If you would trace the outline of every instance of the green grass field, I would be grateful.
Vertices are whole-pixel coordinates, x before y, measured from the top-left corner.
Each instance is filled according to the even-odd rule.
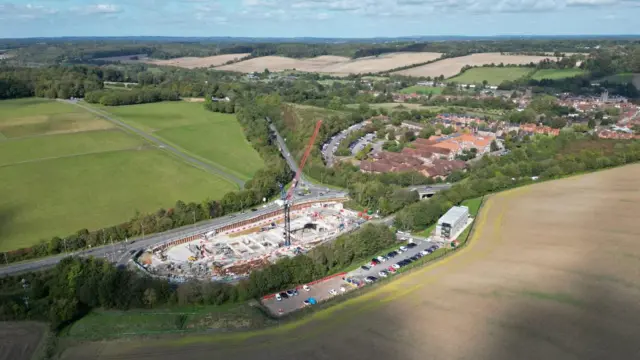
[[[448,79],[449,82],[453,82],[467,84],[479,84],[486,80],[491,85],[498,85],[504,81],[513,81],[521,78],[533,71],[529,68],[511,67],[504,67],[500,68],[496,67],[481,67],[479,68],[472,68],[457,76]]]
[[[121,120],[146,132],[151,133],[197,157],[241,178],[247,180],[251,178],[256,171],[264,166],[262,159],[245,138],[241,127],[234,115],[209,112],[203,108],[202,103],[174,102],[159,103],[114,107],[102,107],[101,110],[111,113]]]
[[[577,76],[582,75],[587,72],[583,70],[578,68],[571,69],[545,69],[537,70],[531,77],[531,79],[538,80],[547,79],[554,80],[568,78]]]
[[[607,81],[611,83],[616,83],[620,84],[633,83],[636,88],[640,90],[640,73],[621,73],[619,74],[611,75],[601,79],[599,79],[600,82]]]
[[[226,304],[221,306],[180,306],[164,309],[120,311],[106,311],[100,310],[94,311],[76,322],[61,334],[63,339],[84,340],[93,340],[123,338],[134,336],[145,336],[215,329],[224,330],[232,330],[258,328],[268,325],[271,321],[256,309],[244,304]]]
[[[129,219],[136,211],[149,212],[173,206],[177,200],[200,201],[206,198],[221,198],[226,192],[236,189],[234,184],[196,168],[160,149],[154,147],[142,139],[121,130],[73,105],[42,99],[0,100],[0,126],[9,132],[0,138],[0,199],[0,251],[11,250],[31,245],[54,236],[64,236],[84,228],[92,230],[117,224]],[[13,137],[15,133],[26,137]],[[37,123],[44,126],[32,126]]]
[[[434,95],[438,95],[442,93],[443,89],[442,87],[435,87],[421,86],[415,85],[400,90],[400,93],[405,94],[411,94],[415,93],[423,95],[432,94]]]

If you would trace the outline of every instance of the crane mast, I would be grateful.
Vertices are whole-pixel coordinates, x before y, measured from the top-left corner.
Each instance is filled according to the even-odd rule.
[[[283,199],[284,201],[284,226],[285,246],[291,246],[291,218],[290,214],[293,203],[293,194],[297,186],[310,153],[321,126],[322,124],[322,120],[318,120],[313,133],[306,148],[290,188]]]

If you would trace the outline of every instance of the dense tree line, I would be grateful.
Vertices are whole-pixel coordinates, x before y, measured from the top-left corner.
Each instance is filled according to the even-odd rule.
[[[50,66],[52,67],[34,68],[10,67],[0,67],[0,99],[4,99],[37,96],[38,97],[58,98],[83,97],[86,92],[95,90],[102,89],[103,85],[103,81],[113,81],[106,72],[99,68],[94,67],[76,66],[65,67],[59,66]]]
[[[109,106],[115,106],[150,103],[165,101],[177,101],[181,99],[179,93],[168,89],[146,88],[135,88],[128,90],[113,89],[111,90],[101,90],[89,92],[85,94],[84,100],[90,103],[99,104]]]
[[[131,270],[117,268],[103,259],[66,257],[53,269],[37,273],[30,273],[0,278],[0,321],[11,320],[34,320],[49,321],[53,329],[58,329],[80,318],[94,308],[126,310],[136,308],[149,308],[178,305],[220,305],[256,298],[335,273],[356,262],[362,261],[368,257],[396,243],[395,235],[385,225],[366,225],[360,230],[340,237],[334,241],[317,247],[306,254],[283,259],[261,270],[252,272],[251,276],[235,285],[194,280],[174,286],[165,280],[148,277]]]
[[[397,213],[395,223],[398,228],[416,230],[423,229],[431,225],[453,205],[459,204],[464,200],[523,185],[533,183],[532,177],[537,177],[541,180],[552,179],[568,175],[596,170],[640,161],[640,141],[618,141],[593,138],[589,135],[578,134],[565,129],[558,137],[536,136],[533,141],[513,150],[510,154],[502,157],[483,157],[470,171],[466,179],[458,183],[448,190],[440,192],[426,202],[417,202],[406,207]]]

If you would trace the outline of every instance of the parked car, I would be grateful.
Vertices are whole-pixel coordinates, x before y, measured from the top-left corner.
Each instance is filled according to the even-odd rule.
[[[371,260],[372,267],[373,266],[377,265],[381,262],[380,261],[374,258],[374,259]]]
[[[398,271],[397,270],[395,267],[391,266],[389,268],[388,266],[388,270],[390,273],[394,273]]]
[[[381,255],[382,256],[378,256],[377,259],[381,262],[385,262],[389,259],[387,258],[386,257]]]
[[[405,246],[401,246],[399,249],[403,252],[407,251],[409,249]]]
[[[334,289],[330,289],[329,292],[330,295],[334,296],[338,294],[336,290]]]
[[[286,292],[282,292],[278,294],[280,295],[279,296],[283,298],[284,299],[290,298],[289,297]]]
[[[404,252],[401,248],[397,248],[399,249],[395,250],[398,254],[400,254]]]
[[[370,269],[370,266],[366,265],[364,265],[360,267],[362,268],[360,269],[367,271]]]
[[[428,249],[424,250],[423,250],[419,253],[422,254],[424,256],[430,254],[432,251]]]
[[[388,272],[384,270],[382,270],[377,274],[382,277],[386,277],[388,276]]]
[[[346,293],[346,288],[343,286],[340,287],[340,292],[344,293],[345,291]]]
[[[307,292],[311,290],[311,288],[307,285],[303,285],[303,290],[307,291]]]
[[[417,244],[412,242],[409,243],[405,246],[408,248],[413,248],[417,246]]]
[[[388,253],[387,256],[387,257],[392,258],[398,255],[399,254],[395,251],[392,251]]]
[[[294,290],[287,290],[286,292],[289,297],[293,297],[295,294],[294,295]]]
[[[399,263],[394,264],[393,263],[392,268],[398,269],[402,267],[402,263],[400,261]]]
[[[378,278],[371,276],[369,276],[365,278],[365,282],[370,283],[372,283],[376,281],[377,279]]]
[[[276,294],[275,297],[276,301],[282,301],[282,296],[281,298],[280,294]]]
[[[307,299],[308,300],[304,300],[303,303],[305,306],[309,306],[310,305],[310,301]]]

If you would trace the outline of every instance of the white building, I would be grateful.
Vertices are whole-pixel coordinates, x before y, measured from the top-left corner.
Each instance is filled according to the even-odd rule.
[[[436,235],[442,238],[447,239],[451,239],[455,235],[461,231],[466,225],[468,221],[469,217],[469,211],[468,207],[464,206],[454,206],[445,213],[438,221],[436,227]]]

